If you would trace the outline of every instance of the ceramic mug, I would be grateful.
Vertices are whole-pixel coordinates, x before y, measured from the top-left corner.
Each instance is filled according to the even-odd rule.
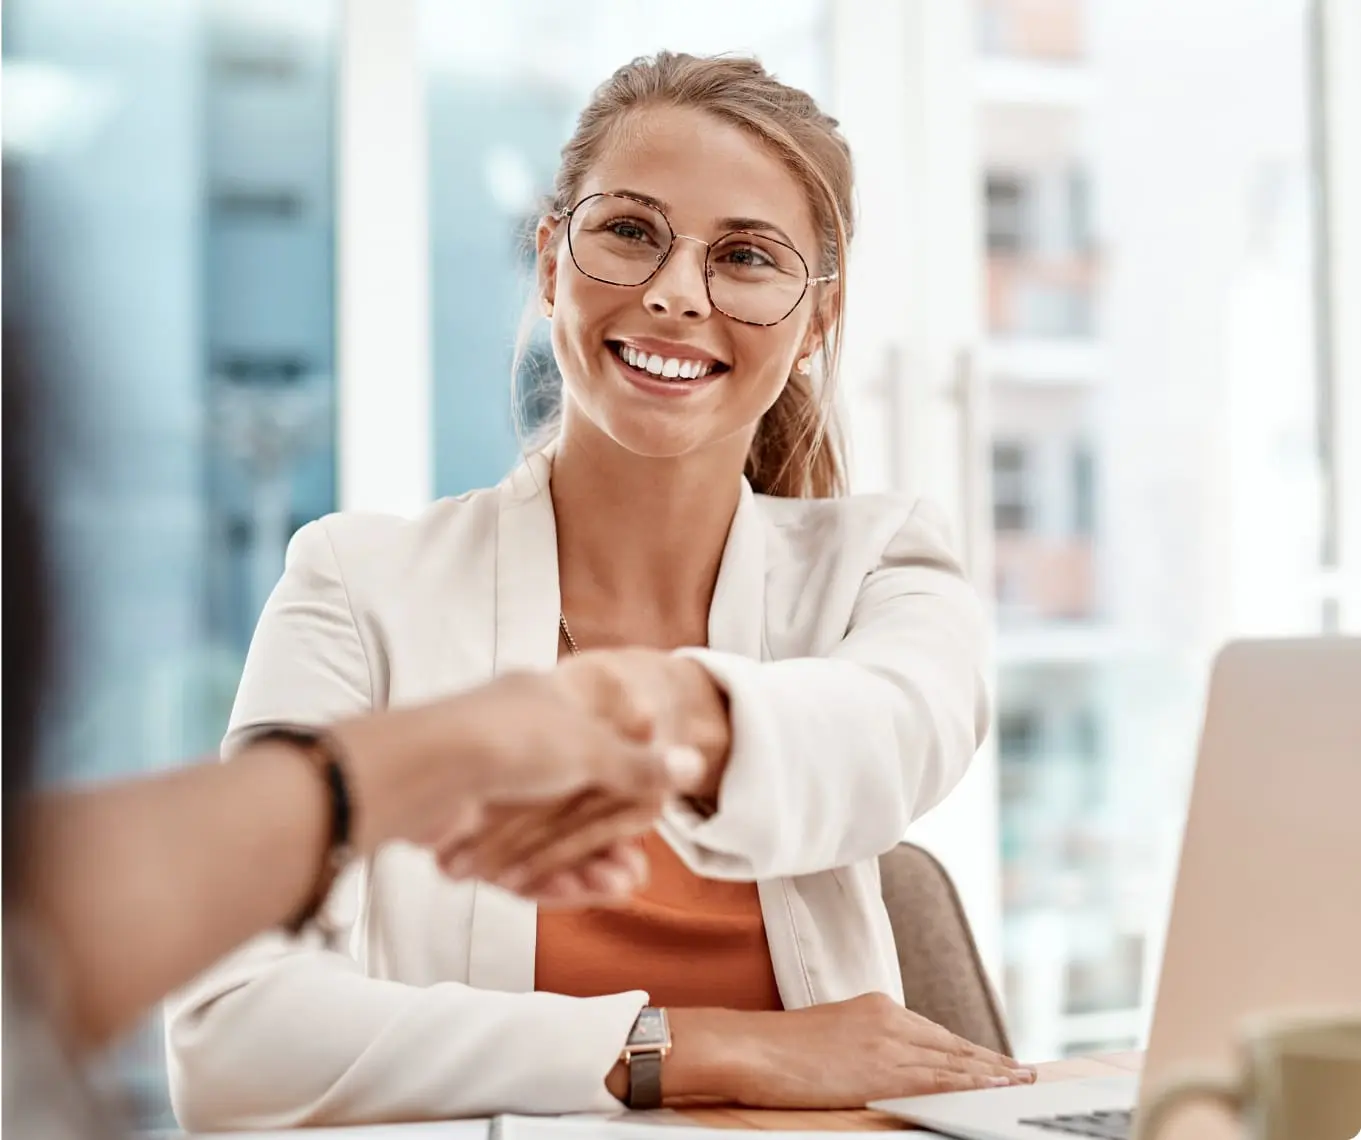
[[[1361,1140],[1361,1010],[1347,1015],[1282,1018],[1269,1018],[1250,1025],[1239,1041],[1240,1064],[1237,1073],[1189,1072],[1156,1091],[1136,1115],[1138,1140],[1154,1140],[1173,1114],[1189,1100],[1213,1100],[1241,1121],[1246,1140]]]

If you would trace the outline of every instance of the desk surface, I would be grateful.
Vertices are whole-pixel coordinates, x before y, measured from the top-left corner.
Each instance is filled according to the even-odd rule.
[[[687,1123],[706,1127],[779,1131],[917,1131],[913,1127],[891,1116],[867,1110],[817,1111],[780,1111],[737,1108],[699,1108],[678,1111]],[[1069,1059],[1037,1065],[1038,1079],[1042,1081],[1140,1072],[1143,1058],[1142,1052],[1127,1052]]]

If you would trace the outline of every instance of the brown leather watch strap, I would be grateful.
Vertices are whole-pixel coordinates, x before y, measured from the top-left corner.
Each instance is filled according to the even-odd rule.
[[[650,1051],[635,1054],[630,1057],[628,1065],[629,1082],[628,1107],[634,1110],[648,1110],[661,1108],[663,1103],[662,1086],[662,1070],[663,1056],[661,1052]]]

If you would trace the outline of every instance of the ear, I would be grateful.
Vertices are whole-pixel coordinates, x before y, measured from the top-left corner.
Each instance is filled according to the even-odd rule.
[[[535,240],[537,259],[536,277],[540,301],[551,303],[555,298],[558,261],[560,219],[546,215],[540,219],[536,231]]]
[[[840,281],[826,282],[818,287],[821,295],[816,299],[800,349],[800,356],[816,356],[823,348],[826,339],[835,328],[840,309],[841,301]]]

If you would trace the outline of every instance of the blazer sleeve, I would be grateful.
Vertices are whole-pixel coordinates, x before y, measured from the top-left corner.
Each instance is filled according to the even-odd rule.
[[[753,880],[810,874],[878,857],[901,841],[910,823],[940,801],[957,784],[985,736],[989,724],[988,639],[981,604],[948,546],[943,519],[936,509],[919,500],[862,583],[843,638],[824,656],[761,662],[738,655],[702,649],[682,650],[703,664],[729,698],[732,743],[714,814],[705,817],[684,804],[669,809],[662,828],[668,841],[694,870],[712,877]]]
[[[340,878],[325,909],[325,932],[294,939],[278,933],[264,934],[226,958],[167,1003],[167,1049],[172,1103],[182,1126],[194,1130],[252,1129],[490,1115],[502,1112],[547,1113],[618,1110],[619,1105],[602,1084],[648,996],[640,991],[584,1000],[551,994],[484,991],[454,981],[421,988],[367,976],[347,949],[359,909],[365,868],[358,864]],[[281,723],[318,724],[382,704],[324,520],[301,529],[290,544],[285,572],[264,610],[249,652],[223,753],[229,757],[254,731]]]

